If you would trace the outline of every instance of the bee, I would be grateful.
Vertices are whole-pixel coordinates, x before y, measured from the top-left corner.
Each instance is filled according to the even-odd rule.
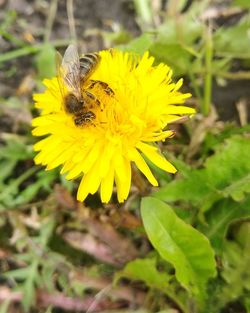
[[[109,86],[104,82],[96,80],[91,80],[87,89],[83,87],[86,82],[96,69],[100,61],[100,57],[98,53],[90,53],[79,57],[76,46],[72,44],[66,49],[63,59],[59,52],[56,57],[57,71],[57,76],[60,89],[62,96],[64,107],[66,112],[74,116],[74,122],[76,126],[85,125],[83,124],[90,123],[97,116],[89,109],[94,103],[100,106],[100,102],[90,90],[93,89],[96,84],[98,84],[104,89],[107,94],[113,94],[113,92]]]

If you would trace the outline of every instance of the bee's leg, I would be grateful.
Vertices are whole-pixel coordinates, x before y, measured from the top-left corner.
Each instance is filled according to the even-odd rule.
[[[114,95],[114,91],[111,89],[107,83],[97,80],[91,80],[91,82],[89,86],[87,87],[90,89],[91,89],[97,84],[99,84],[108,95],[112,96]]]
[[[95,117],[95,114],[91,111],[83,113],[77,115],[76,117],[75,115],[74,121],[76,126],[79,126],[90,123],[94,119],[95,119],[96,115]]]
[[[94,95],[90,92],[89,91],[85,91],[85,94],[99,106],[100,105],[100,101],[94,96],[96,95]]]

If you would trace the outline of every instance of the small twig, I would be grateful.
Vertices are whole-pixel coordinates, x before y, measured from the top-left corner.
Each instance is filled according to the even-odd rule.
[[[250,71],[238,71],[236,72],[216,72],[215,75],[226,78],[226,79],[237,80],[242,80],[244,79],[249,80],[250,78]]]
[[[112,284],[110,284],[108,285],[101,290],[95,295],[94,300],[89,307],[86,312],[86,313],[90,313],[94,311],[100,302],[103,297],[104,296],[111,290],[112,286]]]
[[[54,22],[57,10],[58,2],[58,0],[52,0],[48,11],[49,11],[48,17],[46,22],[46,26],[44,36],[44,42],[48,42],[50,38],[50,37]]]
[[[75,43],[77,40],[76,30],[75,25],[74,15],[73,8],[73,0],[67,0],[66,4],[67,6],[67,10],[68,20],[69,26],[70,36]]]
[[[236,104],[236,106],[239,116],[240,123],[242,127],[246,125],[247,125],[248,121],[248,104],[249,104],[246,98],[241,98]]]

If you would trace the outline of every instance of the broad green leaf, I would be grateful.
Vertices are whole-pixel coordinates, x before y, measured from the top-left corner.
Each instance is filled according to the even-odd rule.
[[[235,136],[231,138],[221,145],[218,148],[215,155],[207,159],[205,165],[206,169],[205,174],[209,185],[218,190],[222,191],[227,187],[233,184],[238,180],[240,180],[250,173],[250,164],[249,160],[250,148],[250,141],[248,137]]]
[[[250,23],[247,19],[238,24],[236,24],[230,27],[223,27],[216,31],[214,35],[214,44],[215,54],[219,55],[235,57],[236,58],[250,58],[250,40],[249,35]]]
[[[204,25],[197,19],[193,18],[192,14],[183,14],[179,16],[178,20],[175,18],[168,17],[167,21],[159,26],[157,29],[157,41],[161,42],[165,44],[169,43],[170,44],[180,44],[184,46],[191,46],[202,34]]]
[[[36,60],[36,65],[38,72],[38,74],[41,79],[46,78],[50,78],[54,76],[55,74],[55,52],[56,52],[53,46],[48,44],[49,45],[45,45],[39,52],[36,57],[35,62]]]
[[[156,199],[150,197],[142,199],[141,212],[144,226],[149,239],[156,250],[158,251],[162,258],[169,262],[175,267],[177,280],[188,290],[197,295],[202,295],[207,281],[209,278],[214,277],[216,273],[215,266],[214,253],[207,238],[197,230],[180,219],[168,205]]]
[[[156,259],[154,258],[147,258],[143,259],[137,259],[130,262],[126,264],[125,268],[116,274],[116,279],[120,279],[122,277],[131,278],[129,279],[135,280],[139,280],[145,282],[146,285],[152,288],[157,288],[163,290],[167,288],[168,288],[171,276],[166,273],[159,272],[156,267]]]
[[[210,297],[206,307],[206,311],[203,313],[218,312],[225,311],[221,309],[224,308],[230,303],[236,302],[241,303],[245,296],[249,299],[250,283],[250,274],[249,270],[250,258],[250,231],[249,222],[243,222],[240,227],[240,230],[246,226],[246,228],[243,233],[244,237],[243,244],[237,244],[237,236],[232,236],[230,241],[225,241],[223,247],[223,253],[221,257],[220,274],[219,278],[211,282],[210,291]],[[225,312],[229,312],[226,309]]]
[[[185,173],[185,178],[174,180],[174,181],[161,188],[158,192],[154,193],[154,197],[155,197],[168,202],[180,201],[181,200],[190,202],[194,206],[204,212],[211,208],[216,201],[225,198],[232,198],[237,201],[242,200],[250,190],[249,185],[250,164],[249,160],[250,150],[250,140],[246,137],[238,136],[234,136],[220,145],[217,146],[215,154],[208,158],[207,159],[204,165],[205,168],[197,169],[190,169],[189,174]]]
[[[128,43],[127,45],[122,45],[118,48],[124,51],[133,52],[140,55],[143,55],[144,52],[148,50],[152,43],[153,38],[152,34],[146,33],[144,33],[144,34],[137,38],[136,38]]]
[[[185,301],[181,297],[181,293],[176,294],[175,285],[172,283],[170,283],[170,279],[172,279],[172,276],[165,272],[161,272],[157,269],[156,258],[145,258],[143,259],[136,259],[126,264],[125,268],[116,274],[115,281],[119,280],[120,278],[124,277],[128,278],[132,280],[138,280],[142,281],[149,287],[158,289],[162,292],[166,294],[169,298],[173,300],[184,313],[188,311]]]
[[[243,303],[244,301],[244,305],[246,312],[246,313],[250,313],[250,298],[249,297],[245,297]]]
[[[231,122],[226,122],[224,125],[224,130],[215,136],[212,132],[214,131],[212,130],[207,132],[204,143],[204,147],[200,147],[202,148],[202,153],[203,155],[209,153],[210,153],[211,150],[216,151],[217,148],[219,144],[220,144],[224,141],[236,135],[244,135],[244,133],[249,133],[250,131],[250,124],[248,124],[242,127],[235,127],[235,125]]]
[[[194,205],[199,205],[201,200],[210,192],[211,188],[207,185],[206,178],[203,174],[203,170],[195,170],[189,169],[189,175],[185,174],[187,178],[181,179],[177,179],[163,187],[153,194],[153,196],[161,200],[169,202],[180,201],[178,200],[190,201]]]
[[[158,63],[161,62],[165,63],[173,69],[174,73],[178,76],[187,73],[190,67],[192,55],[189,53],[178,43],[165,43],[159,40],[150,46],[150,52],[156,59]]]
[[[248,196],[244,202],[238,203],[228,199],[220,201],[215,205],[213,209],[209,211],[206,215],[206,219],[207,225],[200,225],[199,229],[208,237],[212,244],[214,248],[216,248],[219,253],[223,245],[223,242],[225,238],[229,225],[236,220],[242,218],[250,216],[250,196]]]
[[[104,31],[101,32],[102,36],[103,37],[105,42],[107,42],[109,46],[120,45],[124,44],[124,45],[129,43],[130,42],[132,37],[130,33],[121,27],[118,31],[114,32],[110,32]]]
[[[244,199],[245,195],[245,193],[249,193],[250,191],[250,172],[249,174],[235,182],[236,183],[233,183],[224,190],[223,193],[225,197],[231,196],[235,201],[240,201]]]
[[[236,6],[240,6],[242,8],[246,9],[250,9],[250,1],[248,0],[234,0],[232,4],[232,5]]]
[[[250,291],[250,274],[249,270],[250,258],[250,231],[248,231],[247,237],[248,241],[244,247],[240,247],[236,242],[227,242],[224,249],[223,260],[223,270],[221,274],[227,284],[225,286],[222,290],[220,296],[222,304],[225,304],[231,301],[234,301],[240,297],[243,293],[244,289]]]
[[[202,31],[203,27],[198,19],[194,19],[191,15],[183,14],[179,16],[178,20],[174,18],[168,17],[167,21],[161,25],[157,29],[156,38],[150,47],[150,51],[156,58],[157,62],[163,62],[169,65],[177,76],[183,75],[189,73],[190,69],[193,63],[194,57],[199,57],[199,54],[196,48],[195,43],[198,38],[202,35]]]

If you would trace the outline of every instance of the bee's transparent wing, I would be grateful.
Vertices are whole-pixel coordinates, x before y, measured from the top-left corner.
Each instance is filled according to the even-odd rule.
[[[61,64],[61,69],[64,73],[64,81],[68,89],[72,92],[78,97],[80,98],[81,96],[80,74],[80,66],[79,57],[76,46],[72,44],[70,44],[66,50],[63,58]]]
[[[62,57],[61,55],[57,50],[56,55],[56,66],[57,78],[60,91],[62,99],[63,100],[66,93],[64,80],[65,74],[65,73],[62,66]]]

